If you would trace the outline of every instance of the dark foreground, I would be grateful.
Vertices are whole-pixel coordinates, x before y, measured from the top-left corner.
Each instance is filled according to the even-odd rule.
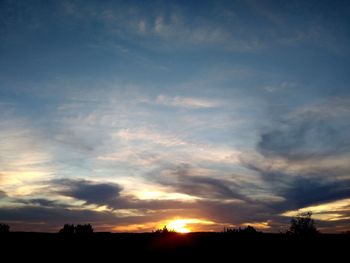
[[[142,234],[124,234],[96,233],[84,236],[67,236],[58,234],[40,233],[19,233],[15,232],[0,236],[0,249],[2,258],[11,258],[11,262],[18,258],[30,260],[37,259],[43,259],[48,262],[54,261],[58,259],[98,259],[98,262],[125,262],[125,259],[133,259],[137,258],[158,261],[172,261],[176,259],[217,259],[221,262],[233,262],[239,259],[257,259],[261,260],[272,259],[282,262],[293,260],[302,261],[308,260],[312,262],[316,259],[329,260],[330,262],[347,261],[350,253],[350,235],[342,235],[322,234],[312,237],[298,237],[281,234],[261,234],[248,236],[223,233],[155,234],[148,233]]]

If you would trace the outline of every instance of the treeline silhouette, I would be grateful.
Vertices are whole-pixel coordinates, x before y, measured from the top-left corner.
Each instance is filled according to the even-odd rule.
[[[303,213],[296,216],[291,219],[289,229],[284,233],[289,235],[304,236],[310,236],[315,235],[320,233],[317,228],[315,222],[312,218],[312,212],[306,212],[308,213]],[[94,230],[91,224],[80,224],[76,225],[72,224],[66,224],[59,230],[59,234],[68,236],[73,235],[90,235],[94,233]],[[248,225],[247,227],[243,228],[224,228],[223,233],[227,234],[250,235],[255,235],[262,234],[262,232],[258,231],[252,226]],[[157,229],[151,233],[157,234],[161,234],[165,235],[171,233],[176,233],[176,231],[167,228],[165,225],[162,229]],[[10,227],[8,224],[0,223],[0,233],[10,233]]]
[[[165,235],[171,233],[176,233],[176,231],[171,229],[170,230],[166,227],[168,226],[165,226],[161,229],[157,229],[157,230],[152,232],[152,233],[157,234],[161,234]]]
[[[242,227],[236,228],[224,228],[224,231],[222,232],[229,234],[236,234],[247,235],[251,235],[262,234],[262,232],[258,231],[253,227],[249,225],[245,228],[240,228]]]

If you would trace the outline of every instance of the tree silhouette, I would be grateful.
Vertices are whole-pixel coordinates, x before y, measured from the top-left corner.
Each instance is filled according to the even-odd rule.
[[[63,228],[59,230],[60,235],[61,234],[68,235],[75,235],[73,234],[82,235],[88,235],[93,233],[93,229],[91,225],[91,224],[80,225],[75,226],[72,224],[65,224]]]
[[[75,232],[75,227],[72,223],[71,225],[69,224],[65,224],[63,228],[59,230],[59,233],[62,234],[69,235],[73,235]]]
[[[255,228],[249,225],[244,229],[243,228],[243,232],[246,234],[257,234],[258,232]]]
[[[310,235],[314,235],[318,233],[315,222],[311,217],[312,217],[312,213],[311,212],[307,212],[307,213],[300,214],[292,219],[290,223],[290,228],[288,232],[295,235],[304,235],[302,236]]]
[[[76,234],[81,235],[86,235],[91,234],[93,233],[93,229],[91,225],[92,224],[87,224],[83,225],[77,225],[75,228],[75,230]]]
[[[258,231],[253,227],[249,225],[247,227],[242,229],[241,227],[237,228],[224,228],[224,233],[240,234],[247,235],[253,235],[261,233],[261,232]]]
[[[154,232],[154,233],[159,234],[166,234],[164,235],[171,233],[176,233],[176,231],[174,230],[168,230],[167,226],[165,226],[161,229],[159,229]]]
[[[10,231],[10,226],[6,224],[0,224],[0,234],[5,233],[9,233]]]

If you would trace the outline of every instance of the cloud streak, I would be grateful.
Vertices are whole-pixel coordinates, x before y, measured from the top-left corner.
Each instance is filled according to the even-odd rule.
[[[219,106],[218,102],[212,100],[196,98],[184,97],[177,96],[173,97],[169,97],[164,95],[158,95],[156,99],[156,103],[161,105],[177,107],[182,107],[192,109],[210,108],[214,108]]]

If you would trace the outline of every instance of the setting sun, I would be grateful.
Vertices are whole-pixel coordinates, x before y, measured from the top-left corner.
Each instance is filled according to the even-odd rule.
[[[187,233],[191,232],[191,229],[187,227],[186,227],[189,222],[185,219],[178,219],[180,220],[175,220],[168,223],[168,227],[170,230],[174,230],[175,232],[182,233]]]
[[[179,233],[187,233],[195,231],[197,231],[198,227],[205,225],[209,225],[214,224],[214,222],[207,220],[192,218],[188,218],[184,219],[173,219],[166,222],[164,222],[168,229]]]

